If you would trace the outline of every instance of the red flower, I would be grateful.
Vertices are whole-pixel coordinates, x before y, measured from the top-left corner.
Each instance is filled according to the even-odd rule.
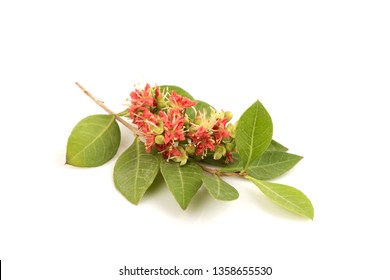
[[[190,154],[200,155],[204,157],[208,151],[214,151],[218,155],[217,147],[224,147],[225,143],[224,139],[232,137],[226,127],[228,121],[228,117],[222,117],[216,111],[208,119],[205,113],[198,112],[199,118],[193,123],[186,118],[185,109],[190,107],[196,105],[196,102],[177,94],[174,90],[165,94],[161,94],[159,86],[152,89],[148,83],[144,89],[136,89],[130,93],[131,101],[129,112],[132,121],[142,133],[145,140],[145,148],[147,152],[151,152],[154,147],[162,154],[164,158],[178,162],[182,165],[186,163],[189,155],[185,148],[189,143],[192,148]],[[233,161],[232,154],[224,149],[221,155],[226,156],[226,162]],[[190,132],[186,128],[187,124],[190,128]],[[184,140],[189,140],[183,144]]]
[[[179,141],[185,140],[185,136],[184,134],[183,127],[185,122],[184,118],[184,114],[178,109],[168,109],[168,114],[162,111],[158,112],[163,121],[165,131],[164,135],[165,139],[164,140],[165,144],[167,144],[172,141],[178,140]]]
[[[154,143],[155,145],[155,135],[153,134],[145,134],[145,148],[146,152],[150,153],[152,149],[153,145]]]
[[[213,132],[215,139],[216,142],[219,143],[224,139],[222,138],[229,138],[230,136],[230,135],[226,128],[227,118],[221,119],[223,120],[218,119],[213,127]]]
[[[193,142],[196,147],[195,155],[207,154],[207,149],[209,149],[213,151],[215,147],[214,143],[215,143],[208,131],[207,131],[205,127],[201,127],[195,132],[191,132],[187,134]]]
[[[172,90],[171,95],[169,98],[169,100],[173,105],[174,103],[175,107],[183,109],[191,107],[196,105],[196,102],[182,96],[177,94],[176,91]]]
[[[169,159],[176,156],[177,157],[181,157],[182,155],[182,153],[176,148],[172,145],[167,145],[163,144],[165,145],[156,145],[157,150],[160,151],[165,159]]]
[[[132,118],[133,119],[133,123],[137,125],[138,128],[144,133],[148,133],[149,131],[149,125],[152,124],[157,125],[157,116],[151,113],[150,110],[144,107],[140,107],[136,109],[132,107],[129,111]]]
[[[132,107],[138,107],[147,106],[152,107],[156,105],[156,102],[153,96],[152,91],[152,90],[149,84],[146,84],[145,88],[140,90],[141,89],[136,89],[130,93]]]

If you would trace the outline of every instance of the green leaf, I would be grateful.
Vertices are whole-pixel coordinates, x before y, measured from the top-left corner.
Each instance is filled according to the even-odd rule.
[[[161,92],[165,92],[167,91],[171,92],[172,90],[176,91],[177,94],[187,98],[191,100],[195,101],[195,100],[188,92],[181,88],[177,86],[171,85],[161,85],[160,88]]]
[[[271,117],[261,103],[257,100],[254,104],[247,109],[239,119],[236,130],[236,146],[245,170],[247,170],[250,163],[258,158],[268,147],[272,139],[273,127]]]
[[[102,165],[115,156],[119,146],[121,137],[119,128],[114,115],[91,115],[81,120],[73,129],[68,139],[66,157],[66,164],[81,167],[94,167]]]
[[[182,209],[185,210],[188,206],[193,197],[201,186],[202,184],[202,169],[198,165],[194,163],[189,161],[185,165],[181,166],[177,163],[172,162],[162,161],[160,165],[160,169],[166,183],[169,189]]]
[[[150,187],[158,173],[159,169],[159,157],[156,155],[150,154],[145,151],[144,143],[140,141],[138,137],[137,137],[131,146],[126,151],[121,154],[116,163],[114,169],[114,183],[119,192],[129,200],[133,204],[137,205],[149,187]]]
[[[286,147],[274,140],[272,140],[268,148],[267,147],[267,151],[277,151],[284,152],[288,151],[288,148]]]
[[[284,152],[271,152],[265,151],[261,157],[251,163],[248,168],[247,171],[248,174],[256,179],[265,180],[271,179],[279,176],[283,174],[289,170],[297,164],[302,158],[301,156]]]
[[[239,195],[236,189],[229,184],[224,181],[220,179],[220,177],[214,174],[215,175],[209,176],[203,176],[202,179],[205,187],[208,191],[211,196],[216,199],[225,201],[229,201],[237,199]]]
[[[305,194],[298,190],[290,186],[279,184],[262,181],[246,175],[245,179],[246,178],[253,182],[267,197],[275,203],[284,208],[299,215],[312,219],[313,219],[314,215],[314,210],[312,204]]]

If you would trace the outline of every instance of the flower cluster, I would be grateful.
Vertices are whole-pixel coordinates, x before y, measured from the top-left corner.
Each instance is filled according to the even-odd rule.
[[[213,155],[214,160],[218,160],[224,157],[226,162],[233,162],[232,153],[235,148],[235,125],[227,123],[233,118],[231,112],[218,112],[211,108],[201,111],[196,109],[196,102],[178,94],[175,90],[162,89],[158,86],[152,87],[148,84],[143,88],[134,90],[130,93],[131,101],[129,108],[129,115],[133,122],[141,132],[145,141],[146,152],[151,152],[154,147],[165,159],[180,162],[181,166],[186,163],[189,156],[198,159],[203,159],[209,154]],[[192,114],[193,118],[189,118],[188,110],[192,110]]]

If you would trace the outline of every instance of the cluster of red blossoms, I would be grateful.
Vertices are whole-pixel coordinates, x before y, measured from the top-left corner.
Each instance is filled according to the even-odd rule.
[[[218,112],[211,108],[202,112],[195,108],[196,102],[180,95],[174,90],[169,91],[169,88],[163,89],[146,84],[144,88],[140,89],[136,89],[130,93],[131,101],[129,111],[129,115],[133,122],[142,133],[145,143],[146,151],[150,153],[154,147],[165,159],[180,162],[180,166],[186,163],[189,156],[198,159],[203,159],[208,153],[212,154],[214,159],[218,160],[224,157],[226,163],[233,161],[232,156],[232,152],[235,148],[235,125],[227,124],[233,116],[230,112]],[[188,110],[193,110],[193,120],[188,115]]]

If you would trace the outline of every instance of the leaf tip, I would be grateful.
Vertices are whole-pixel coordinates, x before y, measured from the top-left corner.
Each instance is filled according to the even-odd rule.
[[[308,217],[311,221],[314,221],[314,208],[312,208],[312,211]]]
[[[181,209],[184,211],[186,211],[188,206],[189,205],[182,205],[180,204]]]

